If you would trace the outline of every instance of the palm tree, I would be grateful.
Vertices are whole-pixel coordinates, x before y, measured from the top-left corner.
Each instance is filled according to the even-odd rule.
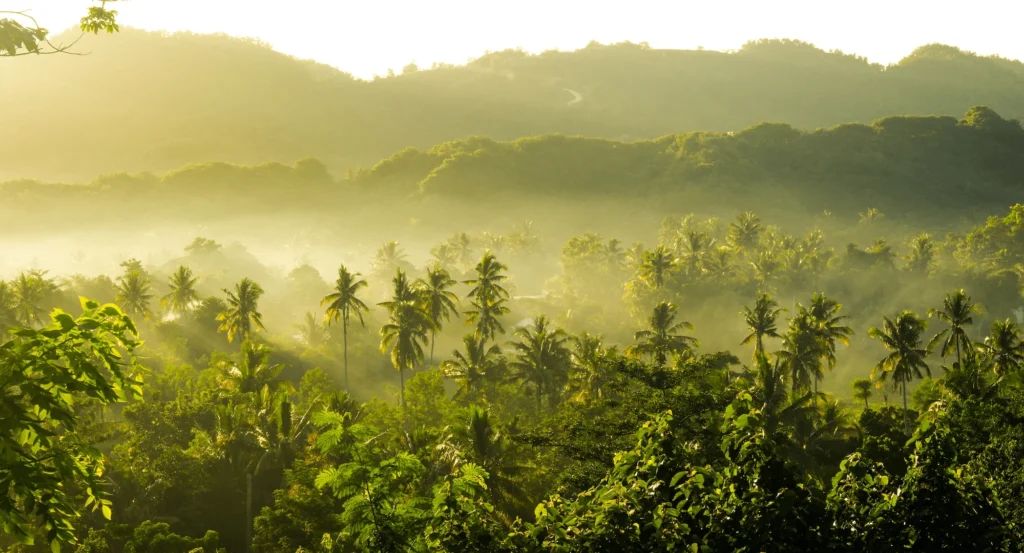
[[[963,354],[972,352],[972,342],[967,335],[965,327],[973,324],[973,314],[978,311],[978,306],[972,302],[970,296],[966,295],[962,288],[951,293],[947,293],[941,309],[933,309],[929,311],[929,317],[933,316],[947,323],[949,326],[940,332],[928,344],[929,351],[937,344],[941,343],[940,356],[945,357],[955,351],[958,365],[964,362]]]
[[[865,410],[869,409],[868,401],[872,395],[872,389],[874,388],[874,384],[870,379],[864,378],[856,379],[852,382],[853,394],[854,399],[864,400]]]
[[[686,262],[688,275],[692,277],[699,277],[702,272],[703,261],[708,249],[714,245],[715,239],[705,232],[691,229],[686,231],[684,245],[685,249],[683,255]]]
[[[505,333],[504,328],[498,319],[510,311],[505,305],[509,297],[508,293],[500,284],[508,277],[502,273],[508,268],[496,259],[492,253],[487,251],[475,269],[477,275],[475,279],[464,281],[473,287],[467,297],[472,299],[471,305],[475,309],[465,312],[467,319],[467,324],[475,324],[477,328],[477,335],[483,339],[493,339],[498,332]]]
[[[388,241],[378,249],[372,264],[373,268],[373,274],[382,278],[400,269],[405,270],[411,269],[412,265],[407,260],[407,256],[397,241]]]
[[[874,327],[869,330],[869,335],[881,341],[891,353],[880,361],[873,370],[875,380],[882,382],[891,377],[894,387],[901,390],[903,396],[905,433],[910,434],[909,423],[907,419],[907,384],[915,379],[923,378],[925,373],[930,377],[930,368],[925,360],[929,352],[927,348],[922,346],[922,335],[927,327],[927,321],[910,311],[904,311],[892,319],[884,316],[882,328]]]
[[[131,316],[148,318],[151,313],[149,303],[153,297],[148,277],[142,272],[138,270],[129,270],[126,274],[118,278],[116,301],[125,312]]]
[[[456,399],[467,397],[473,402],[486,387],[488,383],[496,380],[494,373],[498,370],[501,362],[501,349],[496,345],[487,346],[485,341],[470,333],[463,337],[465,353],[455,350],[452,354],[453,359],[441,362],[440,369],[445,376],[461,383],[455,394]]]
[[[935,246],[930,234],[925,233],[913,238],[910,242],[911,251],[905,258],[907,262],[906,270],[916,274],[927,275],[933,262],[935,254]]]
[[[474,251],[472,247],[472,238],[466,233],[459,233],[449,239],[448,243],[451,248],[457,262],[463,271],[468,270],[472,265],[472,261],[474,257]]]
[[[327,342],[329,335],[325,324],[319,318],[315,312],[307,311],[303,323],[295,326],[299,333],[299,338],[308,348],[315,349],[323,345]]]
[[[569,351],[566,345],[568,337],[563,330],[554,328],[547,317],[541,315],[536,317],[533,323],[515,330],[519,340],[511,343],[516,355],[509,365],[512,370],[512,378],[519,382],[521,386],[530,388],[535,396],[539,407],[543,395],[548,395],[549,402],[554,403],[559,391],[567,384],[569,367]]]
[[[816,327],[816,333],[820,342],[820,348],[821,356],[826,363],[829,370],[834,369],[836,362],[835,351],[837,341],[849,347],[850,342],[849,337],[854,334],[853,329],[843,323],[849,317],[838,315],[842,305],[820,293],[815,293],[807,313]],[[818,383],[819,379],[815,379],[815,398],[817,395]]]
[[[823,347],[817,324],[805,309],[801,308],[799,313],[790,320],[789,327],[784,340],[783,348],[778,354],[784,366],[789,370],[793,391],[810,389],[823,376],[821,363],[823,355]]]
[[[349,392],[347,349],[347,336],[350,318],[353,314],[357,316],[361,325],[365,327],[363,313],[369,310],[368,306],[357,297],[358,292],[367,286],[366,281],[359,278],[361,274],[349,272],[343,264],[339,269],[334,291],[321,301],[321,306],[327,305],[325,321],[328,325],[341,319],[343,326],[343,347],[345,391]]]
[[[992,323],[989,336],[985,338],[983,343],[978,345],[978,349],[987,356],[991,363],[995,374],[1000,377],[1008,375],[1016,371],[1024,362],[1024,345],[1021,340],[1021,331],[1017,324],[1009,319],[1002,321],[997,320]]]
[[[15,300],[15,307],[16,317],[19,323],[25,326],[41,323],[41,317],[46,311],[41,305],[44,295],[53,288],[52,281],[45,279],[45,272],[34,270],[27,272],[22,272],[12,283],[13,293]]]
[[[198,279],[188,267],[180,266],[169,279],[170,293],[161,299],[161,304],[171,313],[177,316],[183,316],[190,312],[200,300],[200,296],[195,287]]]
[[[223,388],[233,390],[245,394],[255,394],[266,386],[273,388],[278,384],[277,379],[284,366],[279,364],[272,365],[268,362],[272,350],[267,346],[247,339],[242,343],[239,363],[221,363],[220,367],[221,371],[219,382]]]
[[[404,273],[399,268],[393,281],[395,291],[392,301],[379,303],[390,312],[389,322],[380,329],[381,342],[379,350],[383,353],[390,353],[392,364],[399,372],[401,405],[404,412],[406,405],[404,393],[404,369],[414,369],[424,358],[423,344],[428,339],[427,331],[430,327],[430,322],[427,314],[419,304],[416,294],[412,292]]]
[[[248,278],[244,278],[236,284],[234,293],[227,289],[221,289],[227,295],[227,309],[216,317],[221,324],[218,331],[226,333],[229,343],[237,337],[244,341],[248,340],[254,331],[265,328],[262,322],[262,315],[258,310],[258,303],[264,291],[258,284]]]
[[[763,337],[767,336],[775,338],[781,338],[776,325],[777,318],[784,309],[778,307],[777,303],[768,293],[762,292],[757,295],[754,308],[745,307],[743,315],[746,324],[751,333],[740,343],[744,345],[755,342],[754,357],[755,363],[758,356],[764,353]]]
[[[17,309],[17,298],[13,289],[7,282],[0,280],[0,339],[4,336],[8,328],[18,324]]]
[[[698,339],[680,334],[683,330],[693,330],[693,326],[688,322],[675,323],[678,307],[671,303],[663,301],[656,305],[649,320],[649,328],[635,332],[635,339],[637,343],[628,347],[625,352],[629,357],[652,357],[659,368],[664,368],[669,354],[679,355],[690,351],[699,345]]]
[[[454,269],[458,261],[458,253],[452,245],[448,243],[442,243],[429,250],[435,266],[447,270]]]
[[[746,211],[737,216],[735,221],[730,223],[727,238],[728,243],[737,249],[746,250],[751,250],[758,244],[763,227],[759,218],[756,214],[750,211]]]
[[[452,314],[458,314],[456,303],[459,299],[449,289],[457,283],[447,271],[439,266],[428,269],[426,279],[419,279],[416,284],[424,310],[427,314],[431,324],[430,339],[430,365],[434,363],[434,351],[436,332],[442,329],[443,322],[449,321]]]
[[[571,371],[569,378],[569,388],[574,400],[585,401],[596,398],[601,399],[604,394],[603,387],[615,379],[610,360],[618,354],[615,347],[605,348],[601,335],[592,335],[585,332],[571,339],[572,347],[570,355]]]
[[[392,279],[393,291],[391,300],[379,303],[378,305],[390,311],[400,304],[407,303],[418,303],[420,299],[419,292],[413,287],[413,283],[409,281],[406,273],[401,269],[397,269],[395,275]]]
[[[466,426],[455,429],[442,438],[437,447],[441,463],[449,470],[455,472],[463,463],[473,463],[485,469],[488,475],[486,482],[491,503],[499,508],[510,519],[517,515],[530,505],[525,488],[519,480],[530,467],[520,462],[521,458],[503,433],[496,429],[490,419],[490,411],[474,405],[470,410]]]
[[[671,252],[663,246],[660,246],[651,252],[645,252],[640,270],[640,278],[650,286],[655,289],[659,289],[664,286],[671,270],[675,263],[675,259]]]
[[[627,259],[626,251],[622,247],[622,243],[617,239],[613,238],[609,240],[602,253],[606,266],[610,272],[615,273],[619,271],[626,265]]]

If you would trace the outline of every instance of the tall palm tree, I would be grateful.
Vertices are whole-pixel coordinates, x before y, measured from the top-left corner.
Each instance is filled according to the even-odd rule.
[[[392,280],[393,291],[391,300],[379,303],[378,305],[390,311],[402,303],[414,303],[419,302],[420,298],[419,292],[415,289],[413,284],[408,278],[406,273],[401,269],[397,269]]]
[[[988,357],[997,376],[1006,376],[1014,372],[1024,364],[1024,346],[1021,339],[1021,331],[1017,324],[1009,319],[1002,321],[997,320],[992,323],[989,336],[985,338],[983,343],[978,344],[978,349]]]
[[[930,234],[925,233],[911,239],[910,244],[910,252],[905,258],[907,262],[906,270],[914,274],[926,275],[930,269],[934,259],[936,247]]]
[[[300,340],[309,348],[314,349],[318,348],[326,343],[329,337],[326,325],[313,311],[307,311],[303,323],[295,326],[299,333]]]
[[[35,270],[21,273],[11,283],[15,300],[15,307],[16,317],[19,323],[25,326],[29,326],[40,323],[46,311],[41,305],[47,292],[52,290],[53,283],[45,278],[45,272]]]
[[[461,270],[465,271],[472,267],[472,263],[474,258],[474,250],[472,246],[472,238],[466,233],[458,233],[450,239],[448,242],[455,256],[456,260],[459,265]]]
[[[625,267],[627,260],[627,252],[623,249],[621,241],[617,239],[613,238],[609,240],[602,253],[607,269],[614,274],[621,270]]]
[[[763,337],[781,338],[777,328],[777,319],[780,313],[784,311],[772,297],[767,292],[762,292],[757,295],[754,308],[745,307],[743,315],[746,324],[751,333],[741,342],[742,346],[753,342],[755,346],[753,357],[756,363],[759,355],[764,353]]]
[[[487,346],[485,341],[470,333],[463,337],[465,353],[456,350],[452,352],[452,359],[441,362],[440,369],[445,376],[460,383],[460,387],[455,394],[456,399],[467,398],[471,401],[476,400],[487,387],[489,383],[494,382],[501,363],[501,349],[496,345]]]
[[[750,250],[756,247],[763,229],[760,219],[756,214],[750,211],[746,211],[737,216],[735,221],[730,223],[727,238],[729,244],[736,248],[743,250]]]
[[[572,348],[570,353],[571,371],[569,378],[569,388],[574,400],[583,401],[602,398],[604,394],[604,387],[615,379],[615,375],[610,360],[617,356],[616,347],[605,347],[601,336],[584,333],[571,338]]]
[[[656,305],[649,320],[649,328],[641,330],[635,333],[635,339],[637,343],[628,347],[625,352],[629,357],[652,357],[659,368],[664,368],[669,354],[679,355],[690,351],[699,345],[698,339],[680,333],[694,328],[689,322],[675,322],[678,307],[671,303],[663,301]]]
[[[235,287],[234,291],[226,289],[221,290],[227,295],[227,309],[217,316],[217,321],[222,322],[218,330],[226,333],[229,343],[237,337],[244,341],[248,340],[257,329],[265,329],[262,320],[262,315],[258,310],[258,303],[264,292],[258,284],[247,278],[243,278]]]
[[[664,286],[676,261],[673,255],[668,249],[663,246],[660,246],[651,252],[645,252],[640,270],[640,278],[650,286],[655,289],[660,289]]]
[[[390,358],[394,367],[400,372],[400,391],[401,405],[404,412],[406,405],[404,391],[404,371],[413,369],[424,359],[423,343],[427,341],[430,322],[427,314],[419,304],[416,294],[412,292],[404,273],[399,268],[393,281],[395,290],[391,301],[379,303],[390,312],[390,319],[380,330],[381,341],[379,350],[383,353],[390,353]]]
[[[161,299],[161,304],[171,313],[177,316],[183,316],[191,312],[201,299],[199,294],[195,287],[198,279],[188,267],[180,266],[169,279],[170,292]]]
[[[779,357],[783,364],[789,371],[793,390],[809,390],[823,375],[822,368],[823,348],[816,323],[806,310],[801,308],[798,314],[790,319],[789,328],[784,339],[783,349],[778,353]]]
[[[852,382],[853,394],[854,398],[864,401],[865,410],[869,409],[869,405],[868,401],[872,395],[872,389],[874,388],[874,384],[870,379],[864,378],[856,379]]]
[[[473,300],[471,304],[474,309],[466,312],[467,318],[467,324],[475,324],[477,335],[483,339],[493,339],[498,332],[505,333],[504,328],[501,324],[499,318],[510,311],[506,305],[510,295],[501,284],[508,277],[503,273],[508,267],[499,262],[489,250],[475,267],[476,278],[464,281],[473,287],[467,297]]]
[[[847,317],[838,314],[843,306],[836,301],[828,298],[822,293],[815,293],[807,312],[808,316],[815,325],[818,338],[820,342],[820,353],[829,370],[834,369],[836,362],[835,350],[837,341],[849,347],[851,337],[854,333],[853,329],[845,324]],[[815,379],[815,397],[817,397],[818,379]]]
[[[233,390],[245,394],[256,394],[266,386],[275,388],[278,383],[276,379],[283,369],[283,365],[277,364],[272,365],[268,362],[272,350],[267,346],[247,339],[242,343],[239,363],[222,363],[220,367],[221,373],[219,381],[223,388]]]
[[[900,389],[903,396],[905,433],[910,434],[909,423],[907,419],[907,384],[915,379],[923,378],[926,373],[930,377],[930,369],[925,359],[929,352],[927,348],[922,346],[922,336],[927,327],[927,321],[910,311],[904,311],[892,319],[884,316],[882,328],[874,327],[869,330],[869,335],[881,341],[891,353],[881,360],[872,371],[875,381],[883,382],[888,379],[892,379],[894,389]]]
[[[389,274],[393,273],[397,270],[408,270],[413,267],[407,260],[407,255],[397,241],[388,241],[378,249],[372,264],[373,268],[373,274],[382,278]]]
[[[437,266],[428,269],[426,278],[418,280],[416,285],[421,301],[431,323],[430,338],[430,365],[434,363],[434,351],[436,332],[442,329],[443,323],[449,321],[453,314],[458,315],[456,304],[458,297],[449,290],[457,283],[445,269]]]
[[[515,330],[519,339],[511,344],[516,354],[509,364],[513,378],[522,386],[529,388],[535,396],[539,407],[543,396],[547,395],[552,405],[568,379],[570,354],[567,345],[568,337],[563,330],[554,327],[546,316],[541,315],[536,317],[533,323]]]
[[[333,322],[341,321],[343,326],[343,347],[345,391],[349,392],[347,348],[347,335],[351,316],[356,314],[361,325],[365,327],[363,313],[369,310],[368,306],[357,297],[358,292],[367,286],[366,281],[359,278],[361,274],[349,272],[343,264],[339,269],[334,291],[321,301],[321,306],[327,305],[325,320],[329,326]]]
[[[529,467],[520,461],[521,457],[504,434],[495,427],[491,420],[489,410],[476,406],[470,408],[467,424],[463,427],[454,429],[442,438],[437,447],[441,463],[449,470],[453,472],[465,463],[473,463],[485,469],[488,475],[486,482],[491,503],[500,509],[507,519],[511,519],[518,515],[530,505],[522,477]]]
[[[153,297],[148,276],[143,272],[136,270],[131,270],[118,278],[116,301],[125,312],[131,316],[148,318],[151,314],[149,303]]]
[[[12,288],[7,282],[0,280],[0,340],[2,340],[6,333],[8,328],[18,324],[17,309],[17,299]]]
[[[712,236],[705,232],[700,230],[690,229],[685,232],[683,243],[683,258],[686,264],[686,269],[690,277],[698,277],[702,272],[702,267],[704,258],[708,250],[714,245],[715,240]]]
[[[977,312],[979,308],[963,290],[959,289],[946,295],[942,308],[929,310],[929,317],[933,316],[950,325],[935,335],[928,345],[929,350],[941,343],[940,356],[945,357],[955,351],[958,365],[962,365],[964,361],[964,354],[970,355],[972,351],[972,342],[968,336],[965,327],[973,324],[973,314]]]

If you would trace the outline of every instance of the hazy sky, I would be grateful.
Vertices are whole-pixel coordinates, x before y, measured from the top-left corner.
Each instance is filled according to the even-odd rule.
[[[363,78],[385,73],[388,68],[399,69],[412,60],[424,67],[435,61],[462,63],[487,51],[518,47],[534,52],[553,48],[576,49],[590,42],[646,41],[654,47],[733,49],[754,38],[798,38],[825,48],[860,54],[882,64],[897,61],[916,47],[933,41],[951,44],[972,51],[1024,60],[1024,3],[1017,0],[975,0],[967,3],[948,0],[868,0],[839,2],[827,0],[487,0],[134,0],[117,2],[122,24],[147,29],[188,30],[258,37],[283,52],[328,63]],[[45,27],[58,31],[74,25],[90,4],[89,0],[0,0],[0,9],[31,9]]]

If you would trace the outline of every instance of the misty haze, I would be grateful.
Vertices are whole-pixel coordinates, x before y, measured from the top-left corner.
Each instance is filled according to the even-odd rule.
[[[383,22],[381,10],[405,8],[396,0],[364,6],[297,1],[292,7],[222,2],[208,9],[161,0],[0,0],[0,547],[6,553],[718,552],[1024,552],[1024,200],[1024,49],[1002,21],[985,30],[940,6],[920,19],[895,5],[880,39],[862,38],[863,15],[832,14],[833,28],[792,0],[739,9],[658,2],[582,16],[576,0],[515,7],[422,5]],[[709,28],[674,38],[655,14],[668,18],[701,9]],[[811,43],[828,35],[865,52]]]

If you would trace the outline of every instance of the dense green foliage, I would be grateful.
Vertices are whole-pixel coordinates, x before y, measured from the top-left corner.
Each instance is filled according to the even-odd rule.
[[[572,237],[562,249],[562,272],[542,299],[516,296],[516,268],[500,260],[508,252],[527,260],[537,243],[527,226],[510,238],[458,235],[437,247],[425,268],[413,264],[395,241],[380,247],[367,280],[343,266],[333,287],[306,264],[289,273],[285,292],[233,274],[223,246],[197,237],[181,257],[156,268],[129,258],[119,278],[78,276],[58,282],[37,270],[0,284],[0,308],[11,340],[0,347],[5,413],[0,471],[13,493],[1,511],[22,552],[36,536],[89,553],[252,551],[256,553],[311,551],[834,551],[1016,551],[1024,537],[1020,421],[1024,419],[1024,342],[1006,307],[1020,301],[1018,225],[1024,205],[965,234],[908,239],[903,260],[883,241],[837,252],[820,230],[799,241],[747,211],[728,224],[689,217],[666,219],[654,248],[625,247],[594,235]],[[137,341],[135,324],[117,307],[82,301],[83,315],[76,320],[59,308],[86,290],[116,300],[137,319],[147,344]],[[296,335],[282,334],[276,317],[305,320]],[[138,395],[142,372],[132,361],[137,350],[146,354],[144,401]],[[434,341],[441,343],[435,363],[427,357]],[[904,310],[891,314],[885,294]],[[55,308],[46,326],[40,314]]]

